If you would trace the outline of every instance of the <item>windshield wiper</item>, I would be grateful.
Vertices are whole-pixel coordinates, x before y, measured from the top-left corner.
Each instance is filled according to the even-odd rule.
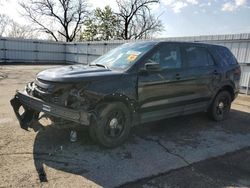
[[[95,66],[102,67],[106,69],[107,69],[109,68],[105,65],[96,63],[88,64],[91,66]]]

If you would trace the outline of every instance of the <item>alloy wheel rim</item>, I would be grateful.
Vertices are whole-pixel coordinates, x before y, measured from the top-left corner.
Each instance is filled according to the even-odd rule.
[[[225,112],[226,112],[229,105],[229,101],[228,101],[227,97],[222,97],[224,98],[221,98],[217,104],[216,108],[216,112],[217,116],[222,117],[224,116]]]
[[[110,138],[115,139],[113,138],[118,138],[122,133],[124,129],[125,119],[124,113],[122,111],[118,110],[111,112],[106,123],[105,130],[105,135]]]

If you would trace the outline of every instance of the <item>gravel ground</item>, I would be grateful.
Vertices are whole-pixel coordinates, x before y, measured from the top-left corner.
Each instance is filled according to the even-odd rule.
[[[250,99],[242,95],[234,102],[229,119],[219,123],[213,122],[203,113],[169,119],[139,126],[133,129],[127,144],[115,149],[103,149],[91,142],[87,133],[83,131],[78,133],[78,140],[75,144],[69,141],[69,129],[58,130],[49,125],[36,133],[32,130],[28,132],[21,129],[10,106],[9,101],[14,94],[16,89],[22,89],[25,83],[34,79],[36,73],[49,67],[40,65],[32,66],[0,66],[0,187],[115,187],[119,186],[140,187],[217,187],[233,185],[242,185],[249,186],[250,176],[249,166],[250,128]]]

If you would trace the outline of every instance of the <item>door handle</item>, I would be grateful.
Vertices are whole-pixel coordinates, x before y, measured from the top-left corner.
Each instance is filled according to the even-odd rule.
[[[181,79],[180,74],[176,74],[176,79],[179,80]]]

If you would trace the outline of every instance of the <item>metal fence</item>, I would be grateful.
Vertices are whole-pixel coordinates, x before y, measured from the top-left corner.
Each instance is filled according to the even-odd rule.
[[[88,63],[94,60],[100,56],[104,54],[110,50],[126,42],[124,41],[110,41],[106,42],[85,42],[71,43],[67,43],[66,48],[66,61],[68,62],[87,63]]]
[[[168,41],[178,41],[203,42],[222,45],[228,47],[233,53],[241,64],[250,64],[250,32],[245,34],[221,35],[196,36],[192,37],[174,37],[170,38],[154,39],[161,41],[161,40]],[[96,42],[85,42],[71,43],[67,43],[66,48],[66,60],[70,62],[87,63],[92,61],[109,50],[114,48],[128,41],[116,40],[118,41]],[[131,39],[129,42],[134,42]]]
[[[56,42],[37,40],[11,39],[13,38],[0,38],[0,62],[8,63],[9,62],[19,62],[48,63],[82,63],[87,64],[108,51],[126,42],[133,42],[133,40],[128,41],[120,40],[114,41],[82,42],[73,43]],[[242,70],[242,76],[241,83],[242,91],[246,92],[249,87],[250,81],[250,33],[246,33],[244,34],[222,35],[194,36],[192,37],[177,37],[157,39],[154,40],[174,41],[178,41],[203,42],[215,44],[223,45],[229,48],[233,53],[237,59],[241,66]]]
[[[66,62],[79,63],[88,63],[92,61],[101,55],[114,48],[128,41],[123,41],[125,40],[109,41],[105,42],[101,41],[97,42],[84,42],[70,43],[35,40],[14,39],[10,38],[0,38],[0,62],[47,62],[52,63],[61,62],[68,63]],[[156,40],[175,41],[190,41],[203,42],[223,45],[228,47],[234,54],[238,60],[242,64],[250,64],[250,32],[245,34],[223,35],[195,36],[193,37],[181,37],[156,39]],[[129,42],[134,42],[131,39]]]
[[[65,63],[66,54],[64,53],[66,52],[65,48],[66,44],[64,43],[47,41],[33,40],[16,39],[8,38],[0,38],[0,62],[8,63],[9,62],[21,63],[25,62],[40,63]]]

